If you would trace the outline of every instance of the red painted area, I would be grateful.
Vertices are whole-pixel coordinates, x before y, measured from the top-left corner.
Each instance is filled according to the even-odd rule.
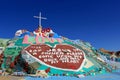
[[[70,70],[68,69],[76,70],[80,68],[82,64],[84,59],[85,59],[83,51],[72,46],[68,45],[55,45],[57,46],[53,48],[47,45],[43,44],[44,45],[32,45],[26,48],[25,50],[26,50],[28,54],[30,54],[36,58],[41,62],[45,64],[56,68],[66,69]]]
[[[15,66],[14,62],[13,61],[10,65],[10,68],[14,68]]]

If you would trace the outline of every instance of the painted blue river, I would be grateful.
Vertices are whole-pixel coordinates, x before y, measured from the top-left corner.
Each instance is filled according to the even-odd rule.
[[[72,77],[60,76],[53,76],[46,78],[41,78],[29,77],[25,77],[25,80],[120,80],[120,70],[118,70],[118,71],[110,73],[97,75],[95,76],[88,76],[81,78]]]

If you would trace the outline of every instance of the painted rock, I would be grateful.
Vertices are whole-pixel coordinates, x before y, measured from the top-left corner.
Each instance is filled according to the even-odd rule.
[[[85,53],[81,50],[70,45],[65,44],[64,46],[64,44],[60,44],[56,45],[53,47],[50,46],[45,44],[41,44],[43,45],[31,45],[25,48],[26,53],[38,61],[38,62],[47,66],[50,67],[57,69],[71,71],[79,71],[82,67],[84,65],[85,59]]]

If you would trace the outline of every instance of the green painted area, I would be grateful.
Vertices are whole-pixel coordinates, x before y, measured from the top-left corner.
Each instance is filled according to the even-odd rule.
[[[19,55],[19,54],[22,49],[21,47],[7,47],[4,52],[4,56],[6,57],[11,56],[15,56]]]
[[[6,60],[4,57],[3,62],[1,66],[2,69],[5,69],[6,67],[6,62],[5,64]]]
[[[15,45],[16,46],[26,47],[30,45],[28,44],[22,44],[23,40],[23,38],[16,40]]]
[[[58,69],[52,68],[50,66],[50,73],[48,73],[49,75],[54,74],[67,74],[68,76],[72,74],[82,74],[84,72],[78,71],[67,71]],[[49,67],[41,64],[38,69],[39,70],[44,70],[48,68]]]

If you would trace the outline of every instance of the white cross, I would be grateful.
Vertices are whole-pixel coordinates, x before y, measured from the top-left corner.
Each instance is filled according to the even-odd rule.
[[[39,26],[41,26],[41,20],[44,19],[46,20],[48,18],[42,17],[41,18],[41,13],[40,11],[39,16],[34,16],[34,18],[38,18],[39,20]]]

